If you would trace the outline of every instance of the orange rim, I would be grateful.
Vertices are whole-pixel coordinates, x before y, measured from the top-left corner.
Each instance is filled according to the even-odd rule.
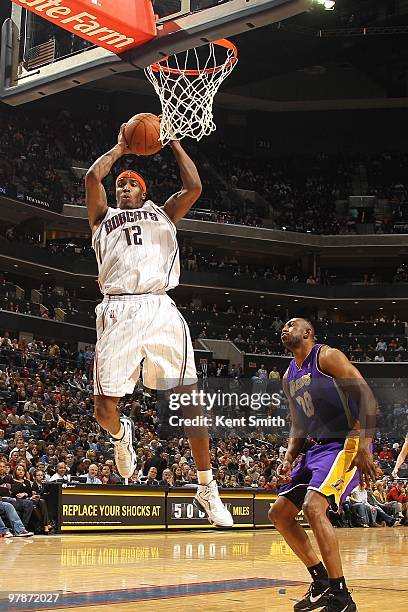
[[[189,70],[171,68],[161,63],[168,60],[170,56],[167,56],[157,62],[152,64],[150,67],[154,72],[158,72],[162,71],[171,74],[175,74],[179,75],[182,74],[186,76],[197,76],[201,74],[212,74],[220,71],[236,62],[238,58],[238,51],[236,46],[232,42],[227,39],[220,39],[212,42],[212,44],[220,46],[233,51],[233,56],[224,64],[211,68],[203,69]]]

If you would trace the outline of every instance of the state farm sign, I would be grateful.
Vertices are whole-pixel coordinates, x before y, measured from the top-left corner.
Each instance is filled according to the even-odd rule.
[[[70,32],[110,51],[121,53],[129,50],[154,38],[156,34],[156,26],[151,0],[11,0],[37,15]]]

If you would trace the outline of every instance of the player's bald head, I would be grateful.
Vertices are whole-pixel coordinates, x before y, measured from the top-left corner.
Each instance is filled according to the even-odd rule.
[[[308,331],[311,336],[314,337],[315,335],[315,331],[314,327],[312,323],[309,319],[299,317],[295,317],[291,319],[284,325],[284,328],[291,326],[293,326],[300,330],[301,329],[305,331]]]
[[[314,343],[315,339],[315,330],[313,325],[309,319],[301,318],[293,318],[287,321],[282,329],[281,336],[282,342],[287,349],[292,351],[292,350],[300,347],[303,343],[308,342]]]
[[[297,321],[299,321],[305,331],[309,332],[310,335],[313,339],[315,336],[315,329],[313,325],[309,319],[302,318],[298,318]]]

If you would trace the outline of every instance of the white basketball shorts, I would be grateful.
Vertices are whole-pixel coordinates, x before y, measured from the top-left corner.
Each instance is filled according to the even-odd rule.
[[[140,375],[140,367],[143,359],[142,377],[144,385],[149,388],[163,390],[183,385],[191,385],[197,381],[194,353],[188,326],[171,298],[166,295],[145,294],[126,296],[107,296],[96,308],[96,316],[97,342],[95,350],[94,385],[94,394],[115,397],[120,397],[133,392]]]

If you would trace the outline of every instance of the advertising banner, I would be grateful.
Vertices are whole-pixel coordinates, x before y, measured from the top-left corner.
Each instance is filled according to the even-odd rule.
[[[160,487],[136,487],[116,485],[105,486],[97,485],[71,484],[59,486],[58,514],[58,532],[91,531],[182,529],[193,529],[212,528],[205,513],[194,505],[195,488],[177,488],[166,490]],[[234,520],[234,528],[273,528],[268,518],[269,509],[278,497],[267,491],[245,488],[236,489],[220,489],[221,499],[230,511]],[[296,517],[302,525],[307,525],[302,512]]]
[[[254,523],[256,527],[261,527],[266,528],[273,527],[272,523],[268,520],[268,513],[270,508],[277,499],[277,495],[266,492],[258,492],[255,494],[254,505]]]
[[[34,14],[86,40],[115,53],[127,51],[154,38],[156,34],[156,27],[152,3],[148,0],[122,0],[118,2],[114,0],[12,0],[17,4],[30,11]]]
[[[167,497],[167,520],[168,528],[194,529],[199,528],[210,528],[211,526],[205,514],[195,507],[193,501],[195,494],[195,489],[187,489],[182,488],[169,490]],[[253,509],[253,492],[249,490],[248,492],[227,490],[220,489],[220,493],[221,499],[230,511],[234,520],[234,528],[247,527],[253,527],[254,518]]]
[[[156,487],[138,487],[133,489],[129,486],[73,485],[61,487],[60,512],[60,528],[61,532],[72,531],[89,531],[94,530],[101,531],[141,529],[165,529],[165,491]]]
[[[0,196],[3,196],[26,203],[41,209],[59,213],[61,213],[63,209],[63,205],[62,201],[50,201],[43,198],[40,198],[33,195],[24,191],[18,190],[13,186],[11,185],[0,184]]]

